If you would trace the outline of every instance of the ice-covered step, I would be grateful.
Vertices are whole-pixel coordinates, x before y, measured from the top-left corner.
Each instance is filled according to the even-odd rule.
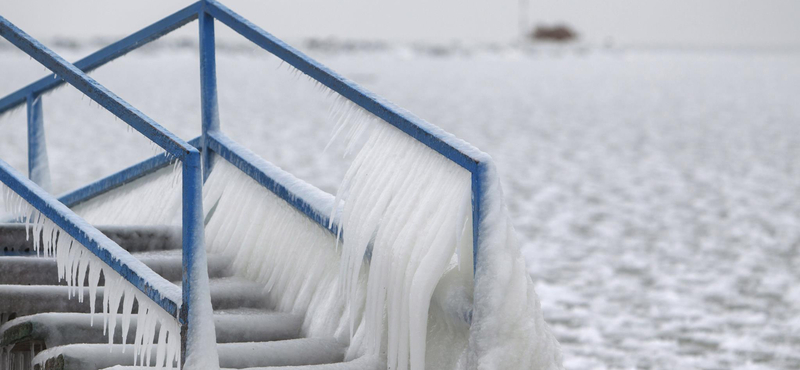
[[[29,342],[44,343],[47,348],[79,343],[108,343],[108,338],[103,329],[103,314],[95,314],[93,326],[91,314],[65,313],[45,313],[18,318],[7,323],[0,327],[0,347]],[[262,310],[249,310],[238,312],[227,312],[214,315],[217,339],[218,343],[244,342],[264,342],[299,338],[303,316],[296,314],[271,312]],[[126,343],[131,343],[134,339],[137,324],[136,315],[132,316]],[[122,343],[122,331],[118,329],[115,333],[114,343]],[[122,316],[117,318],[117,328],[122,328]]]
[[[130,252],[138,252],[177,249],[181,249],[181,228],[170,226],[95,226],[112,240]],[[13,255],[35,253],[33,248],[32,235],[27,231],[24,223],[0,223],[0,254]]]
[[[209,285],[213,310],[227,310],[241,308],[259,308],[266,309],[271,307],[269,300],[263,290],[263,286],[250,281],[236,277],[228,277],[224,278],[209,279]]]
[[[0,313],[13,314],[17,317],[40,313],[57,312],[90,313],[89,296],[89,288],[83,289],[84,302],[79,302],[76,295],[80,293],[75,289],[66,286],[42,285],[0,285]],[[211,279],[210,286],[213,309],[250,308],[269,308],[269,303],[260,286],[252,282],[237,278]],[[98,310],[102,307],[103,288],[99,287],[96,294],[95,303]],[[70,298],[71,289],[77,293]]]
[[[5,256],[0,256],[0,285],[66,285],[66,281],[58,281],[56,262],[54,258],[37,257]],[[133,255],[161,276],[168,280],[180,280],[182,275],[182,250],[169,250],[166,251],[135,253]],[[208,254],[209,278],[221,278],[229,275],[228,268],[231,262],[230,258],[215,254]],[[101,277],[100,286],[104,282]]]
[[[69,299],[69,287],[65,286],[45,285],[0,285],[0,313],[17,317],[48,312],[89,312],[90,308],[89,301],[89,288],[84,289],[83,293],[84,299],[80,303],[76,295]],[[95,303],[98,310],[102,307],[102,288],[98,288]]]
[[[220,367],[236,369],[246,368],[276,366],[297,366],[334,363],[343,361],[346,346],[331,338],[303,338],[279,341],[265,342],[225,343],[217,345],[220,363]],[[47,349],[39,353],[34,359],[34,363],[45,363],[44,370],[98,370],[118,365],[127,366],[134,365],[133,353],[134,345],[82,344],[74,344]],[[151,357],[151,366],[155,361],[155,356]],[[155,347],[151,353],[156,354]]]
[[[296,366],[279,366],[257,367],[252,367],[238,370],[386,370],[386,365],[373,358],[366,357],[362,357],[351,361],[343,362]],[[224,368],[220,370],[231,370]]]
[[[346,362],[330,363],[310,365],[292,366],[279,366],[257,367],[238,369],[236,370],[385,370],[386,366],[373,359],[365,357]],[[152,370],[152,368],[137,366],[123,366],[117,365],[103,370]],[[223,368],[220,370],[234,370],[231,368]]]
[[[347,362],[308,365],[294,366],[279,366],[259,367],[240,369],[236,370],[385,370],[386,366],[379,363],[373,360],[365,358],[360,358],[355,360]],[[153,370],[153,367],[133,366],[126,366],[116,365],[102,370]],[[220,370],[234,370],[230,368],[223,368]]]

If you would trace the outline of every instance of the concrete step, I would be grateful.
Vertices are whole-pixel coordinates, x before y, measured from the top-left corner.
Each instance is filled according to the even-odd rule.
[[[303,338],[269,342],[225,343],[217,345],[221,367],[236,369],[275,366],[299,366],[342,362],[346,346],[332,339],[316,338]],[[46,358],[44,370],[98,370],[118,365],[127,366],[132,366],[134,360],[133,356],[134,346],[117,344],[113,345],[103,344],[76,344],[51,348],[42,352],[37,355],[38,362]],[[156,351],[154,347],[150,365],[154,365]]]
[[[373,358],[363,357],[351,361],[331,363],[295,366],[277,366],[255,367],[246,368],[241,370],[386,370],[386,365]],[[229,368],[223,368],[220,370],[232,370]],[[120,366],[115,369],[122,370]]]
[[[103,329],[103,314],[95,314],[92,326],[92,314],[66,313],[44,313],[14,319],[0,327],[0,347],[24,343],[44,343],[47,348],[80,343],[108,343],[108,338]],[[233,311],[214,315],[217,343],[248,342],[264,342],[299,338],[303,319],[301,315],[296,314],[272,312],[261,310],[248,310],[239,312]],[[129,331],[127,335],[127,344],[134,340],[137,322],[136,315],[132,315]],[[122,343],[122,318],[118,316],[114,343]]]
[[[0,285],[66,285],[66,281],[58,282],[56,259],[42,257],[0,256]],[[170,281],[180,281],[182,276],[182,250],[170,250],[166,251],[136,253],[132,254],[158,274]],[[226,277],[230,275],[228,268],[231,262],[230,258],[214,254],[208,254],[209,278],[216,278]],[[101,287],[104,280],[101,276]]]
[[[324,364],[293,366],[276,366],[254,367],[250,367],[238,370],[385,370],[386,366],[374,359],[365,357],[361,357],[354,360],[345,362],[339,362]],[[104,370],[152,370],[152,367],[136,366],[122,366],[119,365],[107,368]],[[232,370],[232,368],[223,368],[220,370]]]
[[[345,362],[308,365],[294,366],[274,366],[239,369],[237,370],[385,370],[386,366],[371,358],[363,357],[351,361]],[[117,365],[103,370],[152,370],[152,367],[132,366],[125,366]],[[220,370],[232,370],[232,368],[223,368]]]
[[[181,249],[181,228],[170,226],[95,226],[103,233],[122,247],[130,252],[136,252]],[[23,223],[0,223],[0,255],[24,255],[35,254],[33,247],[32,236]]]
[[[84,302],[79,302],[76,296],[69,298],[69,287],[65,286],[19,285],[0,285],[0,313],[17,317],[52,312],[89,313],[90,309],[88,288],[83,289]],[[211,279],[210,284],[212,307],[216,310],[238,308],[271,308],[268,300],[258,284],[243,279],[227,277],[229,278]],[[97,308],[102,307],[103,288],[99,287],[96,295],[95,302]],[[134,312],[136,312],[136,304],[134,304]]]

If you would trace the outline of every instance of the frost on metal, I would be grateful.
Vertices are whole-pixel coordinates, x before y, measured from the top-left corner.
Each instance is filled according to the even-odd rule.
[[[258,282],[264,285],[264,292],[277,310],[304,314],[303,332],[309,337],[327,337],[334,336],[346,342],[348,338],[347,327],[343,315],[351,309],[337,292],[339,254],[334,248],[335,240],[333,235],[227,162],[218,160],[204,187],[204,209],[208,210],[206,230],[206,247],[212,253],[222,253],[232,256],[234,270],[237,274]]]
[[[343,239],[341,282],[349,303],[363,299],[350,289],[362,276],[361,256],[371,253],[364,312],[365,333],[360,342],[360,349],[375,354],[385,352],[388,369],[453,369],[457,368],[518,369],[562,369],[560,347],[544,321],[537,295],[520,253],[515,233],[504,204],[501,186],[490,158],[462,141],[454,141],[456,148],[481,160],[484,171],[479,180],[484,191],[481,203],[480,239],[476,274],[473,282],[472,251],[471,173],[399,130],[349,102],[344,102],[339,109],[355,119],[338,119],[335,136],[349,128],[345,143],[350,151],[362,135],[367,137],[347,172],[337,193],[334,209],[342,202],[341,228]],[[467,326],[457,319],[471,317],[471,325]],[[443,320],[437,320],[437,312],[443,312]],[[351,315],[351,325],[357,318]]]
[[[465,365],[469,326],[465,319],[472,303],[472,248],[471,173],[390,125],[376,123],[374,117],[351,103],[339,101],[342,116],[356,117],[338,120],[333,140],[346,129],[345,144],[350,151],[364,135],[366,139],[347,172],[337,192],[335,204],[343,203],[341,226],[342,238],[341,287],[349,303],[361,300],[354,289],[361,275],[366,275],[367,287],[364,302],[364,333],[358,349],[375,356],[385,351],[387,364],[390,369],[454,369]],[[361,260],[365,254],[371,255],[371,262],[366,272]],[[358,318],[351,314],[350,323],[354,324]]]
[[[102,305],[99,309],[103,314],[103,326],[111,344],[116,330],[121,330],[123,344],[125,344],[131,320],[134,302],[138,305],[137,323],[133,355],[135,363],[146,366],[152,363],[152,347],[156,346],[155,363],[157,368],[165,367],[169,369],[179,367],[180,353],[180,329],[177,320],[170,315],[117,273],[23,199],[1,183],[5,210],[20,221],[25,222],[27,237],[33,241],[34,248],[37,254],[56,258],[59,281],[65,280],[69,288],[69,298],[76,296],[79,301],[83,301],[84,290],[88,289],[92,325],[94,325],[94,314],[98,309],[95,305],[98,284],[102,273],[104,284]],[[53,348],[42,352],[33,359],[33,363],[42,366],[47,359],[52,357],[59,348]],[[117,315],[122,315],[122,328],[117,328]],[[156,332],[159,338],[155,342]]]

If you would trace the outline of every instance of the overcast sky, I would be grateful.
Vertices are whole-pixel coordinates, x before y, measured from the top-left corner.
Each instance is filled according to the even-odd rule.
[[[530,0],[528,13],[531,24],[564,22],[576,28],[585,41],[596,44],[611,39],[617,44],[711,47],[800,47],[800,0],[660,0]],[[222,0],[226,5],[275,35],[293,40],[311,37],[329,37],[366,39],[373,40],[447,42],[457,40],[465,42],[509,42],[519,35],[519,0],[415,0],[393,1],[367,0]],[[116,38],[133,32],[191,3],[187,0],[174,1],[154,0],[120,1],[91,0],[69,1],[37,0],[0,0],[0,14],[35,37],[50,40],[57,36],[81,39],[96,37]],[[184,35],[196,35],[196,27],[193,23],[180,31]],[[222,31],[219,37],[229,39],[235,37]]]

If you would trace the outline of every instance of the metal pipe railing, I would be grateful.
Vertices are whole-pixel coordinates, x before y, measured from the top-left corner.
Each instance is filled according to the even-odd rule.
[[[174,158],[183,161],[183,230],[184,270],[181,314],[176,313],[186,329],[192,315],[188,297],[191,293],[192,272],[205,258],[202,236],[202,181],[212,171],[212,150],[229,160],[269,189],[285,199],[293,199],[290,204],[328,229],[328,218],[315,210],[311,202],[280,183],[257,158],[239,150],[220,130],[217,96],[214,21],[218,20],[249,40],[374,115],[397,128],[469,171],[472,177],[473,259],[476,268],[481,241],[480,228],[483,177],[488,156],[476,148],[369,91],[331,70],[253,24],[215,0],[201,0],[133,34],[78,61],[73,66],[0,16],[0,34],[55,73],[0,99],[0,114],[28,100],[31,130],[43,135],[29,135],[29,155],[35,155],[34,167],[43,168],[44,138],[41,122],[41,95],[68,82],[164,149],[168,155],[157,156],[61,197],[62,202],[71,206],[96,196],[163,167]],[[84,73],[103,65],[190,22],[199,18],[202,135],[190,145],[174,135],[99,84]],[[31,178],[43,183],[43,179],[31,171]]]
[[[202,170],[199,150],[180,139],[74,66],[5,19],[0,16],[0,35],[126,123],[165,150],[168,155],[182,162],[183,175],[182,200],[183,204],[182,227],[183,272],[180,305],[174,296],[167,300],[159,298],[163,295],[157,286],[145,281],[142,276],[158,276],[151,271],[147,274],[132,274],[127,266],[114,257],[127,254],[119,246],[115,249],[107,245],[101,248],[96,243],[96,239],[103,240],[104,236],[63,205],[30,181],[22,181],[5,167],[1,178],[10,188],[80,242],[98,257],[177,319],[181,323],[182,362],[190,355],[186,338],[203,325],[213,325],[212,314],[202,307],[210,307],[206,255],[204,243],[202,200]],[[44,147],[43,137],[41,120],[41,100],[30,93],[28,100],[31,111],[29,121],[34,130],[29,130],[29,142],[31,148]],[[208,299],[207,305],[201,304],[199,308],[189,303]],[[180,22],[192,17],[182,16],[174,20]],[[161,24],[162,29],[170,29],[173,24]],[[199,338],[193,345],[212,339]],[[28,150],[34,154],[42,150]],[[142,272],[150,269],[142,265]],[[214,342],[208,347],[215,348]]]
[[[260,47],[364,109],[397,128],[470,172],[472,185],[473,237],[473,271],[477,271],[478,252],[481,244],[480,240],[481,202],[483,198],[482,180],[488,155],[462,140],[398,107],[392,103],[372,93],[350,80],[338,74],[250,22],[215,0],[203,0],[204,5],[201,10],[210,15]]]
[[[135,50],[196,19],[200,7],[199,3],[194,3],[135,33],[101,49],[75,62],[75,67],[87,73],[131,51]],[[12,109],[25,102],[29,95],[40,96],[63,85],[65,81],[52,74],[40,79],[0,99],[0,114]]]
[[[18,172],[5,162],[0,159],[0,181],[17,194],[91,252],[102,261],[169,313],[177,317],[180,304],[181,292],[178,287],[162,278],[145,265],[134,258],[126,258],[127,263],[121,262],[120,256],[125,256],[130,254],[40,187]]]

